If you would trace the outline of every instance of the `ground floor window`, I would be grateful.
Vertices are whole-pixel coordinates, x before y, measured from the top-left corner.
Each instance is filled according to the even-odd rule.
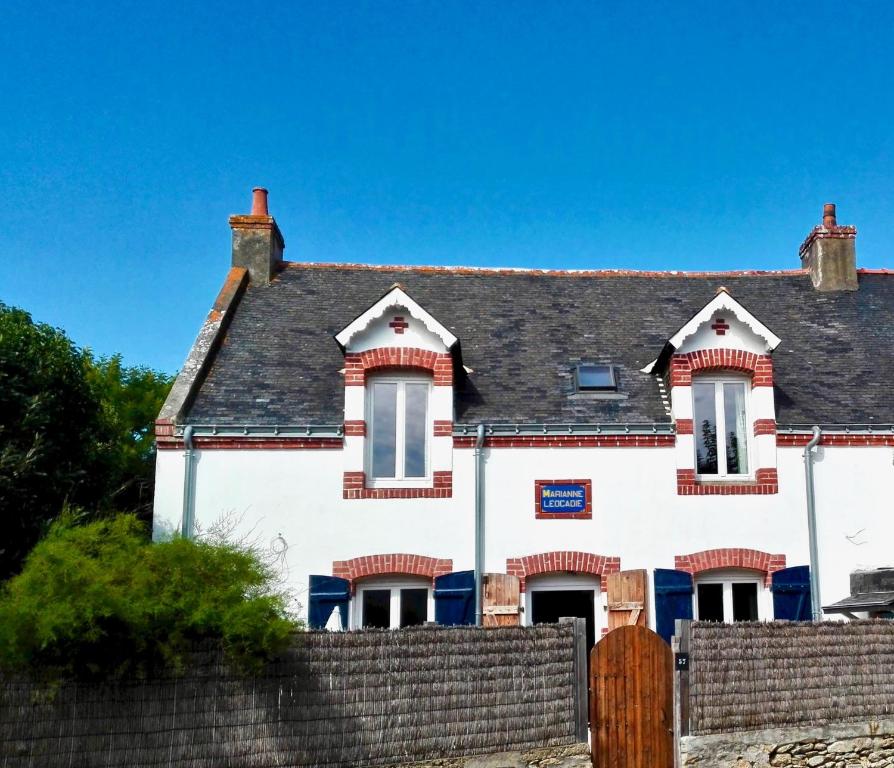
[[[433,604],[431,584],[428,580],[404,579],[392,579],[388,581],[372,580],[359,586],[355,597],[354,626],[365,628],[399,628],[420,625],[433,620]]]
[[[532,577],[527,580],[526,600],[526,624],[554,623],[563,617],[577,617],[586,619],[587,647],[591,648],[595,642],[598,630],[602,630],[602,621],[597,628],[597,616],[601,619],[604,614],[598,577],[553,574],[544,576]]]
[[[701,621],[732,622],[761,620],[767,617],[763,604],[766,592],[760,577],[747,572],[743,573],[725,571],[705,574],[696,578],[694,598],[694,619]]]

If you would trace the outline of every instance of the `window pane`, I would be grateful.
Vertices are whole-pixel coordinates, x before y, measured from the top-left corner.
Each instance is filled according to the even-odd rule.
[[[578,389],[583,390],[611,390],[616,389],[616,385],[612,366],[606,365],[581,365],[577,367],[577,377]]]
[[[758,621],[757,598],[757,585],[752,583],[732,583],[733,610],[733,621]]]
[[[696,447],[697,473],[702,474],[718,474],[717,444],[717,431],[715,407],[715,385],[711,383],[693,383],[692,387],[693,395],[693,410]]]
[[[380,590],[363,590],[362,617],[362,626],[376,628],[390,628],[390,604],[391,592],[388,588]]]
[[[748,473],[747,446],[747,436],[745,418],[745,385],[741,383],[724,383],[723,387],[724,405],[724,414],[726,437],[726,461],[728,474],[744,474]]]
[[[425,384],[409,384],[405,384],[405,449],[404,476],[410,478],[425,477],[426,473],[427,399],[429,387]]]
[[[721,622],[724,620],[723,609],[723,584],[699,584],[697,587],[698,611],[698,621],[714,621]]]
[[[400,626],[404,627],[424,624],[427,619],[428,590],[424,588],[401,589],[400,604]]]
[[[397,385],[393,383],[374,383],[373,390],[372,443],[372,472],[374,478],[395,478],[396,454],[396,409]]]

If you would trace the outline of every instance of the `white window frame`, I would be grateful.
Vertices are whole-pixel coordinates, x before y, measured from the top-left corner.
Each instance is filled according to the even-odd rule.
[[[394,487],[417,488],[430,487],[432,482],[431,459],[431,438],[433,430],[432,411],[432,377],[418,374],[370,376],[366,388],[366,422],[368,426],[365,455],[367,487]],[[375,437],[375,430],[373,417],[375,384],[397,384],[396,410],[395,463],[395,477],[374,477],[373,472],[373,448]],[[405,384],[426,384],[426,411],[424,431],[425,439],[425,475],[421,477],[404,478],[406,417]]]
[[[732,588],[733,584],[756,584],[758,621],[765,621],[772,618],[772,606],[768,604],[769,590],[765,587],[763,575],[759,572],[734,569],[710,571],[696,576],[693,581],[693,614],[694,620],[699,620],[698,605],[698,585],[713,584],[720,584],[723,588],[723,607],[724,623],[733,623],[733,601]]]
[[[716,374],[712,375],[697,375],[692,377],[692,389],[693,427],[694,439],[693,456],[697,479],[702,481],[721,480],[749,481],[754,479],[755,449],[753,437],[753,423],[751,417],[751,380],[744,376]],[[745,427],[745,439],[749,472],[738,474],[727,473],[725,414],[723,404],[723,387],[724,383],[740,383],[744,385]],[[710,474],[698,473],[698,435],[699,425],[695,416],[695,384],[712,384],[714,388],[714,401],[715,421],[717,432],[717,454],[718,472]]]
[[[432,580],[422,577],[399,577],[391,576],[387,577],[364,579],[357,587],[353,601],[353,609],[351,613],[352,629],[363,629],[363,600],[364,592],[368,590],[390,590],[390,629],[400,629],[400,590],[405,589],[426,589],[428,594],[426,622],[434,622],[434,598]]]
[[[601,580],[600,576],[582,575],[575,575],[568,573],[557,573],[538,575],[526,578],[525,591],[522,595],[524,614],[522,625],[527,626],[533,626],[533,592],[568,591],[594,591],[594,620],[595,640],[598,641],[602,635],[602,630],[607,627],[606,613],[607,609],[607,595],[601,590]]]

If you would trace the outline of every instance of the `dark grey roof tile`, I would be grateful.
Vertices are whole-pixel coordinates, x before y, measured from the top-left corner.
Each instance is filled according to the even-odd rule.
[[[894,423],[894,400],[889,391],[894,374],[894,276],[862,273],[858,292],[818,293],[802,273],[688,275],[547,273],[289,264],[269,286],[248,286],[214,362],[188,416],[191,423],[243,424],[339,423],[343,418],[342,355],[333,336],[397,283],[459,338],[464,363],[475,371],[457,390],[456,417],[457,422],[669,422],[655,379],[639,371],[660,353],[665,341],[712,298],[721,284],[783,340],[774,354],[777,418],[781,424],[836,423]],[[625,401],[568,398],[567,377],[573,365],[580,360],[617,364]]]

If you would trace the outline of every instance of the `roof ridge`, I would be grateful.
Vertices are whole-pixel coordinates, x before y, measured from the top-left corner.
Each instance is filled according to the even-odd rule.
[[[529,274],[543,276],[572,277],[633,277],[670,278],[762,276],[772,277],[799,276],[808,274],[805,269],[767,270],[723,270],[711,271],[608,269],[596,270],[592,269],[568,270],[534,268],[414,265],[377,265],[358,263],[302,262],[284,261],[282,267],[300,269],[347,269],[390,272],[394,271],[470,275],[482,274],[489,275],[506,275]],[[894,274],[894,270],[875,270],[857,269],[859,274]]]

